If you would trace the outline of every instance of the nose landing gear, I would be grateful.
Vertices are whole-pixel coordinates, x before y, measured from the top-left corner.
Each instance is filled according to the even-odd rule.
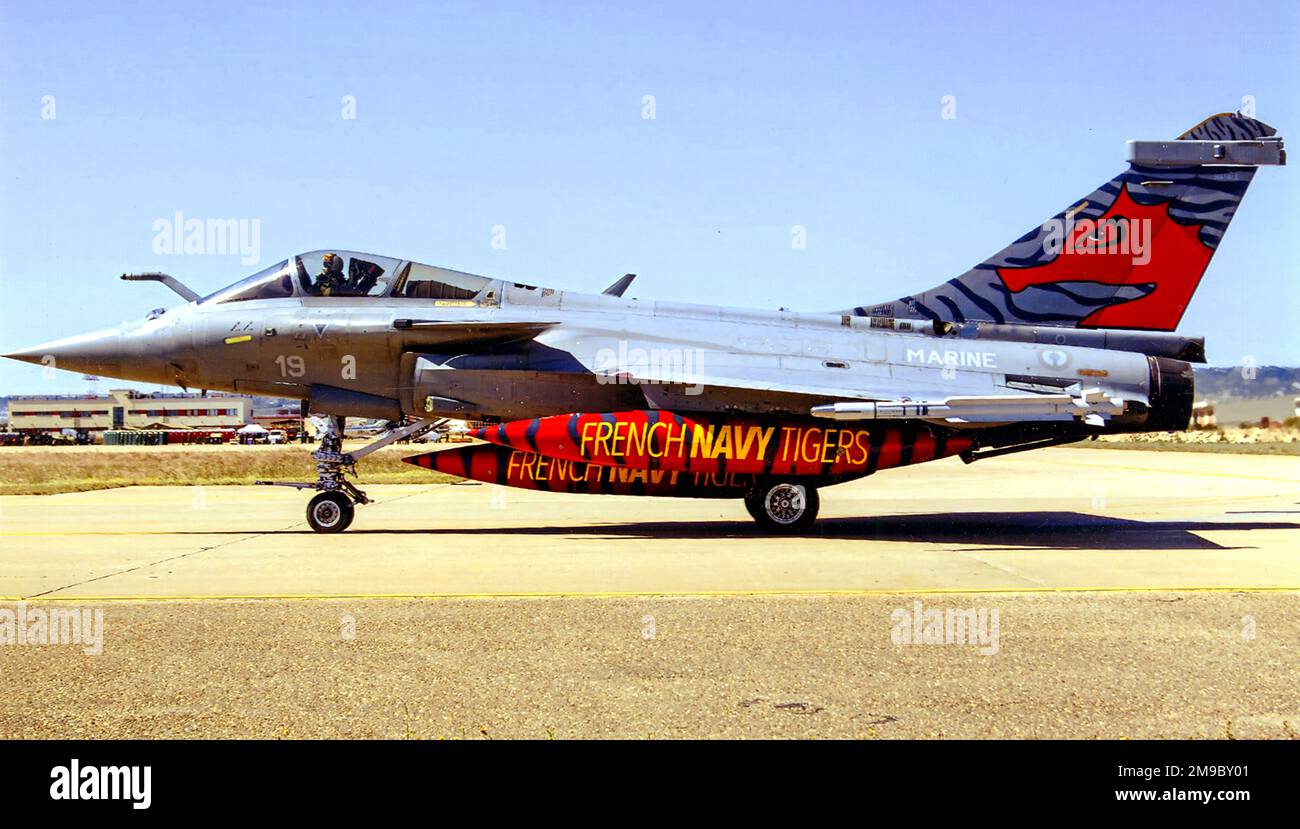
[[[312,529],[321,533],[336,533],[344,531],[352,522],[355,512],[353,504],[346,495],[340,492],[320,492],[310,500],[307,509],[307,520]]]
[[[351,453],[343,453],[342,446],[345,418],[331,415],[322,431],[320,447],[313,453],[318,477],[315,482],[290,482],[257,480],[256,484],[318,490],[318,494],[311,499],[306,510],[307,523],[318,533],[338,533],[348,529],[355,515],[355,505],[371,503],[366,494],[345,477],[346,473],[356,475],[356,461],[400,439],[420,436],[439,427],[445,421],[417,420],[412,423],[389,431],[373,442]]]

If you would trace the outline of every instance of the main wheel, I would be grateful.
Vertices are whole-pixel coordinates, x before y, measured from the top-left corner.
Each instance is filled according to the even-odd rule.
[[[355,510],[351,501],[342,492],[321,492],[311,499],[307,507],[307,520],[312,529],[320,533],[336,533],[344,531],[352,522]]]
[[[744,500],[747,510],[763,530],[770,533],[793,533],[806,529],[815,521],[819,508],[819,497],[815,488],[806,484],[789,481],[777,481],[759,486],[746,494]]]

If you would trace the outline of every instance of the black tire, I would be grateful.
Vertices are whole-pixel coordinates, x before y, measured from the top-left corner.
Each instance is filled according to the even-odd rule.
[[[763,531],[773,534],[789,534],[803,531],[813,524],[819,510],[819,498],[816,488],[806,483],[787,480],[778,480],[760,486],[747,493],[744,498],[746,509]]]
[[[321,533],[338,533],[346,530],[353,520],[355,509],[351,501],[340,492],[322,492],[313,497],[307,507],[307,521],[314,531]]]

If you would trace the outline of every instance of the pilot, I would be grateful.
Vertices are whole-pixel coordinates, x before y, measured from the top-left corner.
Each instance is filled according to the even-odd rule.
[[[339,293],[345,284],[346,280],[343,271],[343,258],[333,252],[324,254],[321,271],[316,277],[312,287],[314,292],[322,296],[329,296]]]

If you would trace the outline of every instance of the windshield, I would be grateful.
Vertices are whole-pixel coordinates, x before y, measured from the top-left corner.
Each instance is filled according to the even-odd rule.
[[[200,303],[218,303],[289,297],[293,295],[293,279],[288,267],[288,259],[241,280],[201,299]]]
[[[383,296],[388,290],[400,261],[386,257],[340,250],[322,250],[295,256],[295,271],[303,296],[338,297]]]
[[[278,263],[200,299],[200,303],[221,303],[294,297],[392,297],[405,299],[432,300],[437,304],[472,304],[494,281],[485,277],[377,255],[335,249],[308,252]]]

